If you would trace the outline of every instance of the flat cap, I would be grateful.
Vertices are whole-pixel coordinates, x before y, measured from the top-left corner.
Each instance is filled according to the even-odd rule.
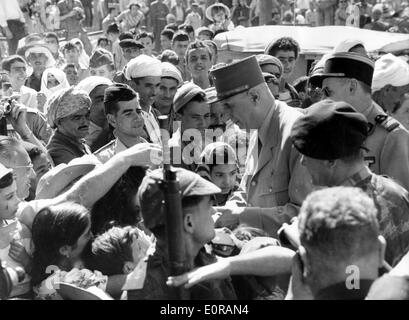
[[[102,48],[97,48],[92,54],[90,58],[89,67],[92,68],[98,68],[104,65],[111,65],[115,62],[114,61],[112,54],[108,51]]]
[[[260,84],[265,82],[262,73],[262,72],[255,56],[252,56],[226,66],[215,69],[211,71],[211,76],[213,79],[217,93],[218,98],[222,100],[243,92]]]
[[[142,54],[132,59],[127,63],[125,72],[125,76],[127,80],[131,80],[133,78],[140,78],[144,77],[153,76],[162,77],[162,68],[161,63],[158,59]]]
[[[307,109],[305,114],[296,120],[291,131],[291,138],[294,146],[301,154],[315,159],[326,160],[333,160],[352,155],[355,152],[360,148],[367,137],[368,133],[368,125],[366,117],[355,110],[352,106],[345,102],[341,101],[337,102],[328,99],[316,103]]]
[[[177,91],[174,97],[173,104],[174,111],[177,113],[180,110],[195,97],[199,95],[206,99],[206,96],[205,91],[195,84],[191,82],[186,82],[188,83],[183,84]]]
[[[310,83],[316,87],[322,87],[322,81],[326,78],[330,77],[349,78],[353,78],[362,82],[371,87],[374,70],[374,63],[369,58],[357,53],[337,52],[339,53],[333,53],[327,56],[324,67],[323,67],[322,71],[315,73],[310,77]]]
[[[277,58],[273,56],[265,54],[259,54],[255,56],[260,67],[266,65],[271,64],[276,66],[280,69],[280,73],[284,72],[283,71],[283,66],[280,60]]]
[[[144,225],[149,229],[159,226],[164,225],[165,221],[165,203],[163,189],[160,184],[163,180],[163,169],[156,169],[145,176],[139,188],[137,195],[137,200],[139,203],[141,209]],[[203,196],[216,194],[222,192],[217,186],[201,177],[197,174],[191,171],[181,168],[171,168],[176,172],[176,176],[179,183],[182,198],[190,196]]]
[[[140,49],[144,48],[144,47],[141,42],[138,41],[134,39],[124,39],[119,42],[119,46],[122,48],[127,48],[131,47],[142,48]]]
[[[181,74],[177,67],[171,63],[167,62],[162,62],[161,64],[162,72],[161,77],[165,77],[174,79],[177,81],[178,85],[179,86],[183,84],[183,79]]]

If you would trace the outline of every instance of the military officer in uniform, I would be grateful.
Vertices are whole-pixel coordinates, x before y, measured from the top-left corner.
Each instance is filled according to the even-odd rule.
[[[368,169],[364,160],[362,147],[368,135],[366,118],[349,104],[342,101],[337,102],[328,99],[316,103],[306,110],[306,114],[301,117],[294,123],[291,134],[292,143],[302,155],[301,161],[311,175],[313,184],[318,188],[341,186],[360,188],[372,198],[378,210],[377,216],[381,233],[387,241],[385,256],[386,261],[393,266],[405,255],[409,247],[409,193],[397,183],[391,179],[375,174]]]
[[[409,132],[397,121],[386,114],[379,105],[372,100],[371,93],[371,88],[374,69],[374,63],[367,57],[354,53],[332,53],[327,58],[323,70],[311,76],[310,82],[313,86],[322,88],[323,95],[337,101],[344,101],[350,104],[359,112],[366,116],[369,123],[369,136],[365,143],[366,150],[365,159],[369,167],[375,174],[386,175],[400,183],[405,189],[409,189]]]
[[[105,91],[104,98],[105,111],[109,125],[114,130],[114,134],[116,138],[98,150],[94,153],[98,160],[104,163],[106,162],[116,154],[130,147],[139,143],[148,142],[142,137],[144,134],[144,121],[141,114],[142,110],[139,104],[137,93],[125,84],[116,83],[107,87]]]
[[[232,226],[243,223],[271,230],[273,236],[276,229],[271,229],[271,224],[278,225],[287,221],[297,214],[299,205],[312,188],[306,179],[309,175],[300,163],[300,155],[292,146],[289,136],[293,123],[301,115],[300,111],[274,99],[264,79],[256,58],[253,56],[227,66],[216,69],[211,73],[215,84],[218,98],[230,114],[231,119],[243,129],[252,130],[246,163],[245,172],[240,187],[242,191],[241,195],[245,200],[247,206],[256,207],[251,213],[241,214],[227,210],[222,210],[223,214],[218,220],[218,225]],[[226,205],[234,207],[233,202],[231,201]],[[260,208],[266,214],[260,215]]]

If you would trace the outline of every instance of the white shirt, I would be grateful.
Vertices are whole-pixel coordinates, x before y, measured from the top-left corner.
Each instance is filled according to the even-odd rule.
[[[19,4],[17,0],[0,0],[0,26],[3,27],[7,27],[7,20],[19,20],[23,22],[25,22],[24,16],[20,8]]]
[[[296,8],[301,9],[303,9],[308,10],[309,8],[310,0],[297,0],[296,4]]]
[[[18,101],[28,107],[36,109],[38,108],[37,96],[37,92],[33,89],[25,86],[23,85],[20,90],[20,96],[21,94],[20,101]]]

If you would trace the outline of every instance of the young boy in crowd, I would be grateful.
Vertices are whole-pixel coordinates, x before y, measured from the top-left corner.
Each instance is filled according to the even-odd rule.
[[[237,180],[238,168],[236,153],[231,146],[223,142],[216,142],[207,145],[201,155],[202,163],[197,167],[196,171],[199,175],[213,183],[220,188],[222,192],[215,195],[214,202],[214,206],[224,206],[226,202],[233,192],[237,190],[239,181]]]
[[[73,63],[67,63],[63,68],[63,70],[66,75],[68,82],[70,85],[71,86],[76,85],[79,83],[78,70],[75,64]]]
[[[172,161],[173,165],[182,167],[190,170],[195,171],[196,163],[200,163],[200,155],[206,142],[206,134],[205,130],[210,126],[210,107],[207,101],[206,95],[204,91],[192,82],[188,82],[178,89],[174,97],[173,104],[176,120],[174,123],[174,133],[171,140],[169,140],[169,146],[172,150]],[[180,124],[179,128],[175,128],[176,124]]]
[[[212,65],[212,54],[211,49],[203,42],[199,40],[190,43],[186,51],[186,56],[185,60],[187,65],[187,68],[191,75],[193,83],[204,89],[211,87],[209,76],[209,71]]]
[[[66,43],[62,49],[63,54],[67,64],[69,63],[74,64],[78,72],[78,81],[80,81],[84,79],[89,76],[89,71],[87,67],[82,64],[79,60],[80,56],[80,53],[77,46],[71,41],[70,41]]]
[[[175,51],[179,58],[179,65],[177,66],[182,75],[183,80],[185,81],[189,81],[190,79],[190,74],[187,68],[185,60],[185,55],[189,42],[189,36],[184,32],[179,32],[174,35],[174,36],[172,40],[172,50]]]
[[[113,57],[110,52],[106,50],[101,48],[97,48],[90,57],[90,61],[89,65],[90,69],[90,76],[97,76],[104,77],[110,80],[112,80],[115,75],[115,69]]]
[[[136,40],[138,40],[143,46],[142,53],[149,56],[154,57],[156,56],[153,54],[154,44],[154,35],[151,33],[145,32],[141,32],[141,33],[137,35]]]
[[[174,31],[170,29],[165,29],[161,32],[160,39],[161,49],[162,51],[167,50],[172,48],[172,39],[174,35]]]
[[[168,255],[168,240],[166,235],[165,220],[164,193],[160,185],[163,175],[162,169],[157,169],[145,176],[137,195],[141,210],[145,227],[153,233],[156,239],[156,244],[154,250],[147,260],[146,276],[141,286],[127,292],[129,300],[179,299],[178,291],[166,284],[167,278],[171,273]],[[183,223],[183,232],[182,236],[186,247],[186,268],[190,270],[197,267],[207,265],[215,261],[217,257],[206,252],[204,246],[215,237],[214,223],[212,217],[212,196],[220,192],[220,189],[210,182],[202,178],[195,173],[181,168],[176,168],[176,176],[179,181],[182,201]],[[206,282],[189,290],[190,299],[236,299],[236,295],[229,278],[221,281],[217,280]]]

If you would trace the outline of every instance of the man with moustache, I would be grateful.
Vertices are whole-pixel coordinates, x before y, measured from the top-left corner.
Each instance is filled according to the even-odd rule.
[[[139,104],[138,94],[127,85],[116,83],[107,87],[105,91],[104,98],[105,111],[108,123],[113,129],[114,135],[116,138],[94,153],[98,159],[103,163],[107,162],[111,158],[116,154],[136,144],[146,142],[146,140],[142,137],[144,134],[144,121],[142,115],[142,110]]]
[[[55,165],[62,163],[68,163],[73,159],[91,153],[90,149],[85,143],[84,138],[88,135],[91,100],[88,94],[84,91],[79,90],[74,87],[61,90],[47,102],[49,104],[48,108],[47,119],[51,128],[56,129],[47,146],[47,150],[52,158]]]
[[[159,111],[163,115],[168,115],[168,123],[167,127],[170,135],[172,135],[174,131],[173,128],[173,123],[175,116],[173,108],[173,100],[177,90],[183,83],[182,75],[175,65],[168,62],[162,62],[161,64],[162,70],[161,81],[158,94],[155,98],[155,101],[153,105],[153,108]]]

